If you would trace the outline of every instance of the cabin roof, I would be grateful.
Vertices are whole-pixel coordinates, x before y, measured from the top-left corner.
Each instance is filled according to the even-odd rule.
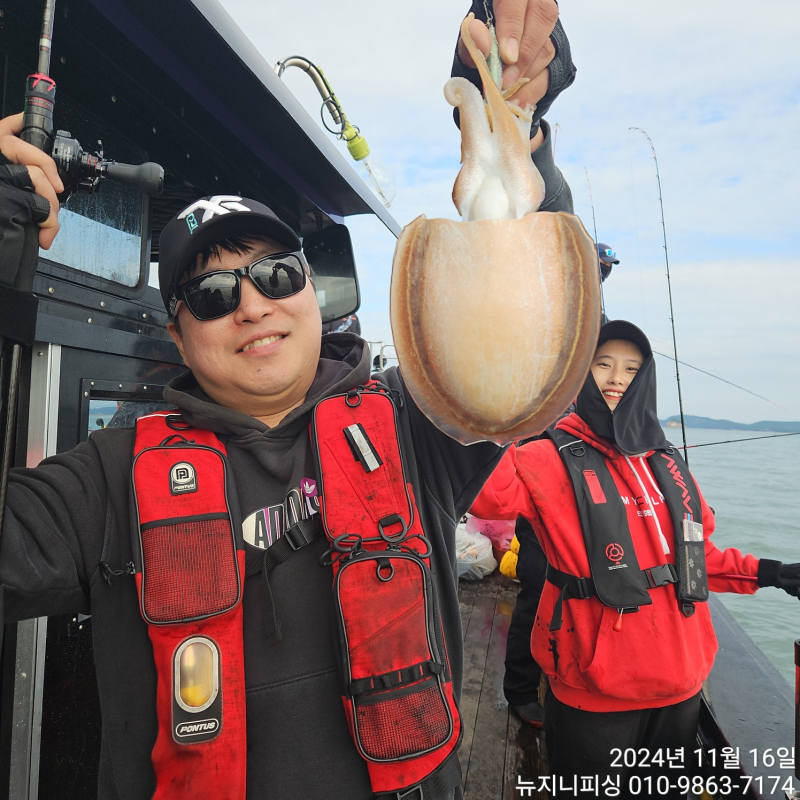
[[[217,0],[57,0],[55,12],[51,74],[58,84],[55,115],[56,127],[82,127],[75,119],[84,113],[104,126],[103,142],[107,158],[152,160],[166,168],[165,193],[152,203],[152,257],[158,258],[158,235],[166,222],[189,202],[205,194],[241,193],[266,203],[302,235],[355,214],[375,214],[397,236],[401,228],[357,174],[339,146],[312,119]],[[0,23],[0,47],[14,59],[5,73],[4,110],[9,114],[21,108],[25,74],[35,71],[44,1],[7,0]],[[78,130],[72,130],[89,150],[96,145]]]
[[[250,158],[265,165],[278,178],[331,218],[373,213],[397,236],[401,228],[358,175],[340,149],[308,114],[217,0],[90,0],[91,4],[150,60],[184,88],[210,115],[227,128]]]

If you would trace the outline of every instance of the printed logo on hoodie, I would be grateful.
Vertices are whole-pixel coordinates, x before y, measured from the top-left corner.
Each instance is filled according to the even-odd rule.
[[[302,478],[300,486],[289,491],[283,503],[269,506],[258,510],[249,515],[243,522],[243,536],[246,544],[259,549],[266,549],[277,541],[287,529],[302,519],[308,519],[313,515],[319,513],[319,502],[316,479]]]

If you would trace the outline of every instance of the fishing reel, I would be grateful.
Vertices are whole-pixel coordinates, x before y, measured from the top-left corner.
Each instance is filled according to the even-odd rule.
[[[85,152],[80,144],[68,131],[58,130],[55,135],[50,155],[54,160],[65,188],[63,198],[75,192],[82,193],[92,193],[97,187],[101,178],[107,178],[132,186],[144,195],[153,196],[161,194],[163,187],[164,172],[161,166],[151,161],[137,166],[103,159],[102,145],[99,152],[92,154]]]
[[[69,131],[59,130],[54,133],[53,113],[55,102],[56,82],[41,70],[27,78],[23,124],[21,138],[51,156],[56,164],[59,175],[64,184],[64,192],[58,197],[62,203],[73,193],[92,193],[97,187],[101,178],[107,178],[133,187],[143,194],[153,197],[162,193],[164,173],[160,165],[150,162],[139,165],[132,165],[104,159],[102,150],[93,154],[88,153]]]

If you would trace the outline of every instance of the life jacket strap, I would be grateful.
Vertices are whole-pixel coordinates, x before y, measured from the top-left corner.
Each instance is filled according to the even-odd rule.
[[[441,675],[444,671],[444,664],[428,660],[412,666],[379,675],[349,682],[349,695],[353,696],[381,689],[390,689],[396,686],[412,683],[430,675]]]
[[[322,531],[322,523],[319,514],[315,514],[308,519],[302,519],[287,529],[285,533],[272,545],[265,551],[264,560],[264,568],[268,571],[287,560],[295,552],[313,542]]]
[[[374,800],[428,800],[445,796],[452,792],[453,788],[461,784],[462,778],[460,763],[456,755],[452,753],[437,770],[416,785],[397,792],[379,793],[374,796]]]
[[[577,577],[559,570],[548,564],[546,570],[546,579],[561,590],[554,607],[549,628],[550,631],[560,630],[563,624],[562,613],[564,601],[570,599],[579,599],[583,600],[598,595],[592,578]],[[679,577],[675,565],[669,563],[641,570],[650,590],[678,583]]]

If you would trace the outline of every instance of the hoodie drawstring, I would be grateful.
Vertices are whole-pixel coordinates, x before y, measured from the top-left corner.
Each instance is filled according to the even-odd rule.
[[[281,624],[278,618],[276,607],[268,575],[269,573],[267,562],[266,552],[265,552],[262,564],[262,573],[266,584],[273,617],[273,622],[276,635],[278,641],[282,641]],[[267,630],[267,638],[269,638],[269,633]]]

